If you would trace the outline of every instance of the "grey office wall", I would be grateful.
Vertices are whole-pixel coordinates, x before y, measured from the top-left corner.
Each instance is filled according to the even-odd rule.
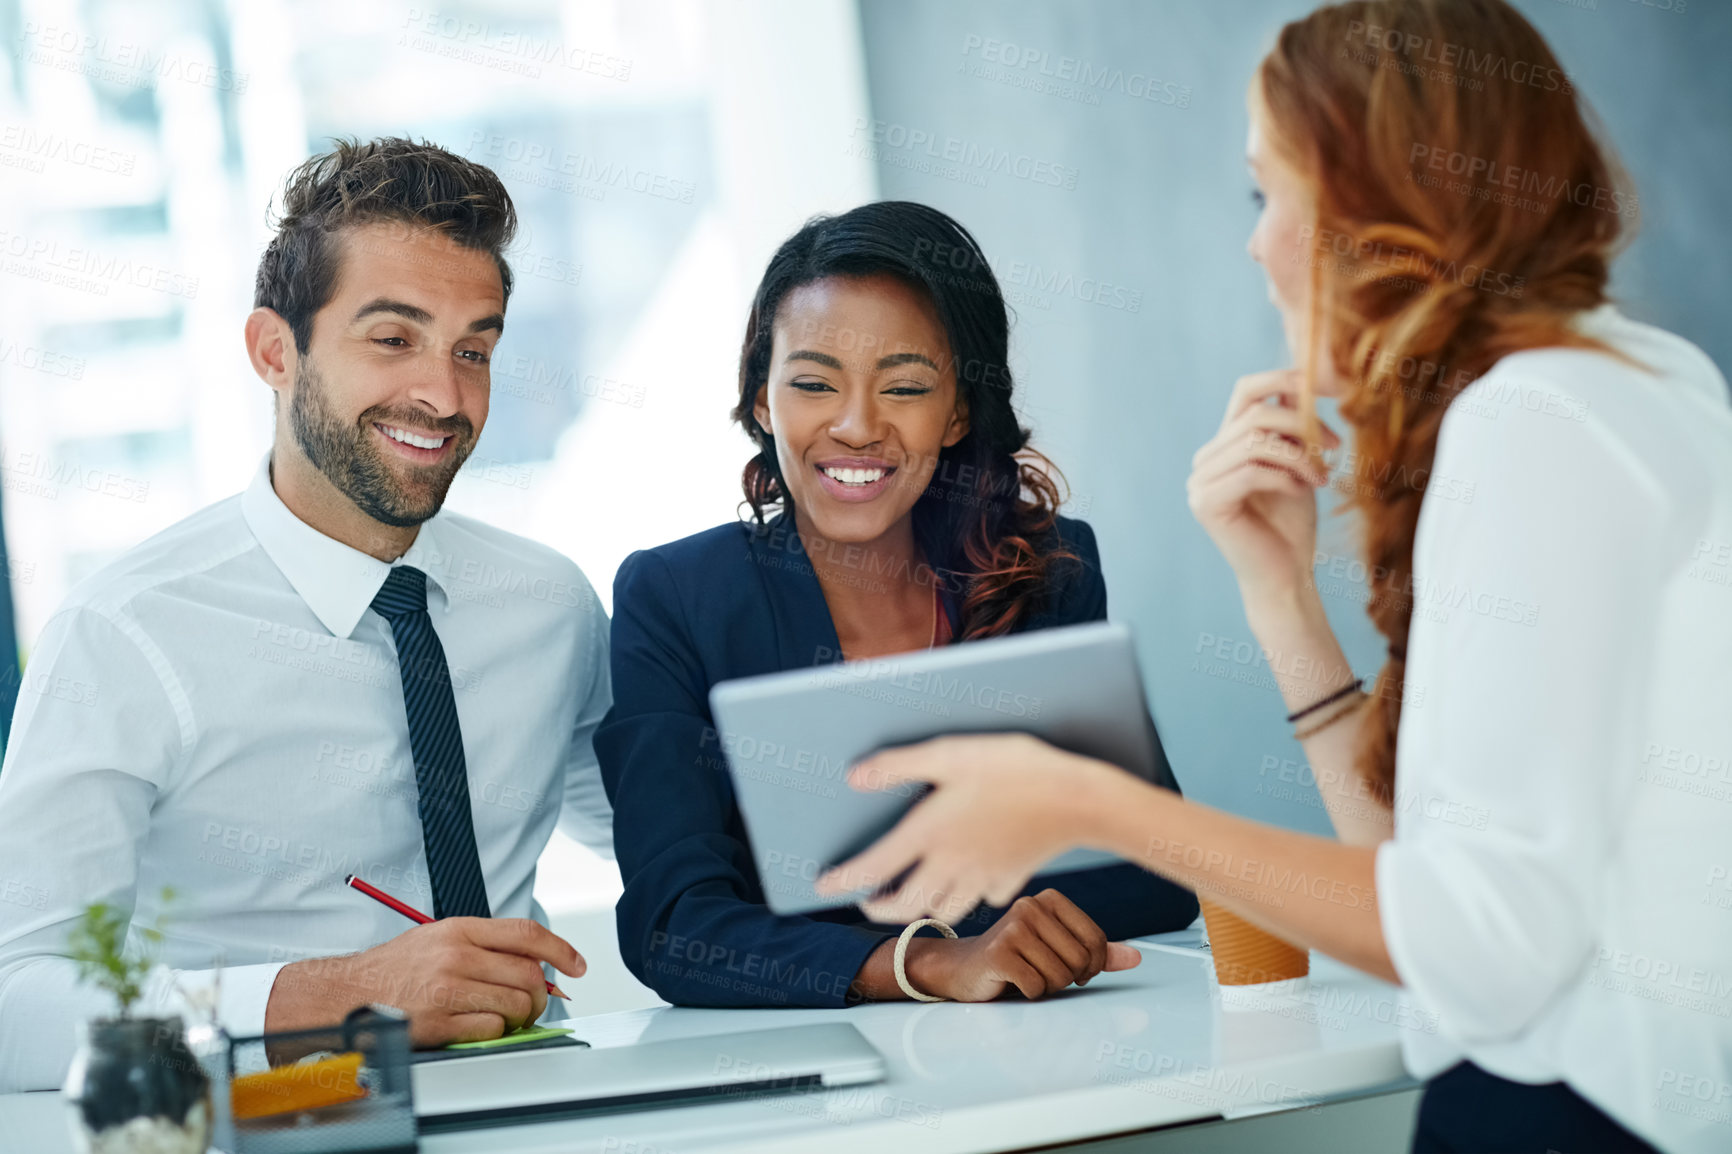
[[[1077,509],[1100,534],[1114,616],[1134,624],[1153,708],[1184,786],[1194,797],[1299,829],[1328,829],[1263,658],[1255,652],[1230,571],[1188,512],[1183,488],[1192,454],[1214,431],[1235,378],[1285,363],[1279,324],[1244,245],[1255,218],[1244,163],[1245,85],[1280,25],[1312,6],[1283,0],[1117,0],[1106,2],[860,0],[874,124],[856,125],[844,147],[874,150],[884,196],[926,201],[953,213],[980,238],[1017,310],[1013,352],[1019,394],[1038,440],[1071,479]],[[1669,0],[1521,3],[1596,109],[1634,177],[1643,211],[1640,237],[1617,266],[1614,286],[1629,313],[1681,332],[1731,367],[1732,229],[1724,199],[1732,164],[1732,4]],[[1333,517],[1324,524],[1318,580],[1356,669],[1374,671],[1383,650],[1363,616],[1364,583],[1353,580],[1351,526]],[[1076,83],[1083,67],[1109,79],[1098,89]]]

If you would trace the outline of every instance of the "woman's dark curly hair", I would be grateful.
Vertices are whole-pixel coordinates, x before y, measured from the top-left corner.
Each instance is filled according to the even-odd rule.
[[[760,526],[770,505],[791,512],[791,499],[781,476],[773,436],[755,420],[754,405],[769,376],[774,321],[787,294],[802,286],[833,277],[893,276],[930,298],[948,336],[959,395],[969,419],[969,430],[956,444],[942,450],[934,476],[912,510],[914,536],[932,569],[963,593],[957,637],[964,640],[1005,634],[1042,607],[1063,563],[1078,562],[1054,532],[1063,479],[1044,456],[1028,447],[1029,436],[1012,407],[1012,379],[1008,364],[1009,319],[1001,290],[975,239],[960,224],[936,209],[913,202],[889,201],[864,205],[840,215],[814,217],[776,251],[754,296],[740,357],[740,399],[732,414],[759,449],[742,474],[745,498]]]

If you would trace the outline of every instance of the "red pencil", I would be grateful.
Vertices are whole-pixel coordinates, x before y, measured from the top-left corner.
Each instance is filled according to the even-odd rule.
[[[355,875],[351,874],[345,877],[345,884],[383,904],[418,924],[430,924],[434,919],[381,890]],[[545,982],[548,993],[559,998],[569,1000],[567,995],[551,982]]]

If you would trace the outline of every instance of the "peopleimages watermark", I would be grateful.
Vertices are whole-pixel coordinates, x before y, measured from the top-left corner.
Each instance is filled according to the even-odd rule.
[[[1693,579],[1724,588],[1732,588],[1732,542],[1698,538],[1685,574]]]
[[[429,232],[411,222],[375,222],[352,242],[353,251],[385,255],[428,271],[460,272],[473,266],[478,254],[454,237]],[[514,274],[572,286],[581,284],[583,264],[558,255],[516,248],[505,253]],[[416,243],[412,249],[403,246],[408,240]]]
[[[610,1135],[605,1137],[601,1148],[604,1154],[677,1154],[672,1149],[631,1138]]]
[[[0,445],[0,479],[7,491],[57,500],[63,490],[76,490],[142,504],[148,499],[150,484],[147,479],[134,478],[111,470],[87,468],[75,461],[58,459],[38,451],[12,449]]]
[[[137,159],[137,153],[110,148],[50,130],[44,132],[24,124],[0,124],[0,155],[0,165],[40,172],[45,170],[47,162],[52,161],[73,167],[125,176],[133,174]]]
[[[1638,199],[1635,193],[1556,176],[1443,147],[1416,141],[1410,146],[1408,181],[1538,212],[1547,210],[1561,200],[1632,219],[1638,214]],[[1443,181],[1444,176],[1461,178],[1459,182]]]
[[[1251,858],[1238,858],[1234,854],[1214,848],[1157,837],[1149,837],[1144,852],[1145,860],[1158,860],[1200,871],[1208,877],[1187,883],[1197,892],[1229,897],[1244,902],[1278,908],[1285,906],[1287,896],[1298,895],[1351,908],[1375,908],[1376,889],[1351,882]]]
[[[815,536],[808,539],[786,524],[760,529],[755,538],[763,555],[754,558],[761,564],[787,568],[821,567],[843,574],[851,573],[860,581],[906,581],[921,587],[935,587],[954,593],[963,593],[967,587],[967,575],[945,568],[935,568],[922,561],[891,557],[861,545]],[[839,655],[833,649],[820,646],[814,654],[813,664],[827,664]],[[954,474],[961,480],[980,475],[970,466],[958,466]]]
[[[418,785],[412,758],[332,741],[320,741],[315,755],[313,777],[322,783],[382,797],[415,800],[418,795]]]
[[[39,884],[32,884],[13,877],[0,882],[0,902],[31,910],[42,911],[48,908],[51,896],[50,890]]]
[[[1718,1017],[1732,1017],[1732,982],[1724,973],[1706,969],[1689,961],[1599,946],[1587,979],[1588,984],[1617,993]]]
[[[1466,829],[1483,830],[1489,826],[1490,809],[1435,795],[1397,789],[1394,807],[1384,805],[1375,794],[1369,781],[1359,773],[1326,768],[1319,776],[1309,763],[1267,754],[1260,760],[1258,794],[1308,805],[1336,809],[1358,816],[1398,814],[1410,820],[1419,817]],[[1322,795],[1326,792],[1338,799],[1332,807]]]
[[[1239,1102],[1253,1102],[1265,1105],[1297,1104],[1307,1096],[1296,1084],[1274,1081],[1251,1071],[1233,1071],[1183,1060],[1178,1057],[1103,1039],[1098,1045],[1093,1081],[1120,1085],[1153,1095],[1215,1108]]]
[[[348,846],[339,849],[314,841],[306,841],[269,828],[206,821],[201,838],[199,860],[223,868],[312,886],[340,884],[342,877],[352,873],[401,896],[413,895],[430,896],[432,890],[426,875],[409,866],[368,859]]]
[[[1645,743],[1642,758],[1635,771],[1638,782],[1694,795],[1707,800],[1732,802],[1732,751],[1704,751],[1661,740],[1650,740]]]
[[[1083,303],[1130,313],[1139,313],[1144,296],[1143,291],[1098,278],[1042,267],[1032,262],[1013,260],[1007,266],[1001,285],[1002,296],[1011,304],[1046,309],[1051,307],[1050,297],[1068,297]],[[983,258],[972,247],[920,238],[916,241],[913,251],[914,259],[934,267],[942,281],[966,290],[989,294],[991,290],[991,272]]]
[[[24,370],[72,380],[82,380],[87,366],[85,358],[55,351],[5,338],[0,338],[0,366],[13,365]]]
[[[1722,1079],[1718,1073],[1707,1074],[1684,1071],[1669,1066],[1661,1068],[1653,1104],[1660,1110],[1732,1127],[1732,1084]]]
[[[835,759],[823,752],[715,729],[706,725],[700,735],[697,753],[700,764],[709,769],[720,769],[730,765],[738,776],[822,797],[836,797],[851,765]]]
[[[1570,94],[1575,89],[1566,73],[1549,65],[1513,59],[1501,53],[1480,51],[1468,46],[1354,20],[1349,22],[1346,37],[1349,45],[1341,50],[1362,62],[1393,69],[1417,77],[1481,92],[1487,77],[1551,92]],[[1375,56],[1376,51],[1391,54],[1387,59]]]
[[[137,262],[81,246],[64,246],[58,241],[0,229],[0,257],[5,257],[4,272],[55,286],[106,296],[113,285],[123,285],[193,299],[198,296],[199,278],[147,262]]]
[[[497,27],[468,17],[411,7],[407,12],[397,44],[444,58],[539,79],[547,68],[594,76],[623,83],[629,81],[634,61],[577,45],[569,45],[557,37],[540,37],[531,32]]]
[[[657,931],[652,932],[645,968],[651,972],[686,981],[692,981],[771,1002],[785,1002],[792,993],[804,991],[824,997],[845,997],[856,975],[820,969],[793,961],[741,949],[735,945]]]
[[[1316,683],[1352,672],[1341,667],[1332,666],[1313,656],[1268,649],[1255,642],[1221,636],[1204,631],[1199,633],[1189,671],[1220,679],[1278,692],[1280,687],[1275,678]],[[1426,688],[1405,680],[1397,691],[1377,682],[1365,689],[1368,696],[1400,700],[1405,708],[1422,708],[1427,695]]]
[[[829,665],[831,659],[843,656],[839,652],[820,645],[810,679],[821,687],[853,695],[867,685],[889,694],[899,690],[918,703],[921,712],[937,712],[948,717],[950,704],[969,705],[1031,722],[1040,718],[1044,699],[1005,687],[977,681],[963,675],[947,675],[941,671],[909,667],[896,657],[877,657]]]
[[[1701,904],[1719,908],[1723,910],[1732,910],[1732,872],[1726,864],[1717,864],[1710,867],[1701,900]]]
[[[562,397],[586,398],[638,409],[643,408],[647,395],[647,387],[592,372],[581,372],[578,367],[518,353],[508,359],[495,359],[492,380],[494,390],[541,404],[552,404]]]
[[[1183,109],[1190,106],[1192,90],[1188,85],[1158,78],[1154,73],[1095,64],[1080,58],[1053,54],[1047,50],[969,33],[964,40],[960,70],[970,76],[1094,106],[1101,104],[1101,92],[1114,92],[1134,100]]]
[[[1067,297],[1089,305],[1130,313],[1139,313],[1144,296],[1142,291],[1102,279],[1049,269],[1025,261],[1011,261],[1005,273],[1006,297],[1014,303],[1030,305],[1043,309],[1050,307],[1049,297]]]
[[[937,1130],[941,1122],[942,1109],[935,1105],[910,1099],[869,1086],[855,1086],[833,1090],[811,1082],[783,1067],[774,1067],[746,1056],[721,1054],[717,1056],[714,1073],[739,1085],[741,1093],[757,1094],[769,1090],[781,1091],[778,1096],[766,1099],[763,1104],[778,1109],[814,1117],[833,1124],[851,1124],[860,1115],[872,1119],[883,1118]]]
[[[454,691],[479,693],[484,680],[484,672],[459,665],[444,665],[425,658],[420,666],[401,664],[398,656],[380,645],[257,617],[243,649],[244,656],[260,661],[377,688],[389,686],[392,672],[400,676],[418,669],[429,675],[441,668]]]
[[[1689,0],[1628,0],[1626,4],[1673,14],[1681,14],[1687,11]],[[1599,11],[1599,0],[1554,0],[1565,6],[1590,11]],[[1618,0],[1606,0],[1613,7],[1618,6]]]
[[[89,33],[69,27],[26,20],[18,35],[26,50],[22,58],[31,64],[79,74],[89,78],[125,87],[153,89],[159,80],[170,80],[242,95],[247,91],[250,75],[221,67],[208,57],[191,56]]]
[[[1400,571],[1381,565],[1367,565],[1357,556],[1316,550],[1313,559],[1313,586],[1321,593],[1350,596],[1350,591],[1368,589],[1367,597],[1375,597],[1374,604],[1400,606],[1439,622],[1447,622],[1452,611],[1459,609],[1490,619],[1535,627],[1540,609],[1536,600],[1473,586],[1467,582],[1426,577],[1409,570]],[[1327,586],[1319,579],[1319,571],[1338,582]]]
[[[1033,155],[899,123],[861,117],[857,118],[844,152],[889,164],[985,187],[990,176],[1000,175],[1067,190],[1075,190],[1080,173],[1077,168]]]
[[[1388,493],[1420,492],[1427,497],[1472,505],[1477,492],[1476,482],[1424,466],[1416,467],[1376,458],[1352,447],[1340,449],[1338,467],[1329,480],[1331,489],[1346,496],[1364,492],[1381,497]]]
[[[44,670],[37,670],[27,666],[18,678],[20,695],[30,694],[88,707],[94,707],[98,701],[100,687],[95,683]]]
[[[662,200],[689,205],[695,203],[696,183],[623,163],[516,137],[474,130],[466,154],[480,154],[496,167],[503,162],[517,166],[505,173],[510,179],[600,201],[608,189],[619,189]]]
[[[1413,289],[1420,290],[1430,283],[1447,282],[1518,300],[1523,298],[1526,278],[1480,264],[1434,257],[1407,247],[1355,236],[1338,230],[1304,225],[1298,230],[1296,260],[1306,262],[1337,258],[1336,273],[1363,278],[1410,275]]]
[[[1590,409],[1589,402],[1552,385],[1494,373],[1483,376],[1426,358],[1380,351],[1373,357],[1368,372],[1371,389],[1378,392],[1399,391],[1405,399],[1426,404],[1450,405],[1451,411],[1496,420],[1504,406],[1514,404],[1527,411],[1584,423]]]

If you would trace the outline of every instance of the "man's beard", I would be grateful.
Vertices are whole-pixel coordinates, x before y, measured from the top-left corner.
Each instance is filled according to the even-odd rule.
[[[323,378],[305,356],[299,362],[290,412],[291,427],[297,442],[311,463],[360,509],[376,521],[396,527],[413,527],[436,515],[457,472],[473,448],[474,434],[471,422],[459,413],[443,421],[429,420],[424,414],[410,413],[396,419],[384,408],[369,409],[354,424],[347,424],[330,411]],[[431,465],[404,465],[409,480],[402,480],[370,433],[374,422],[426,429],[455,438],[452,450],[445,460]]]

